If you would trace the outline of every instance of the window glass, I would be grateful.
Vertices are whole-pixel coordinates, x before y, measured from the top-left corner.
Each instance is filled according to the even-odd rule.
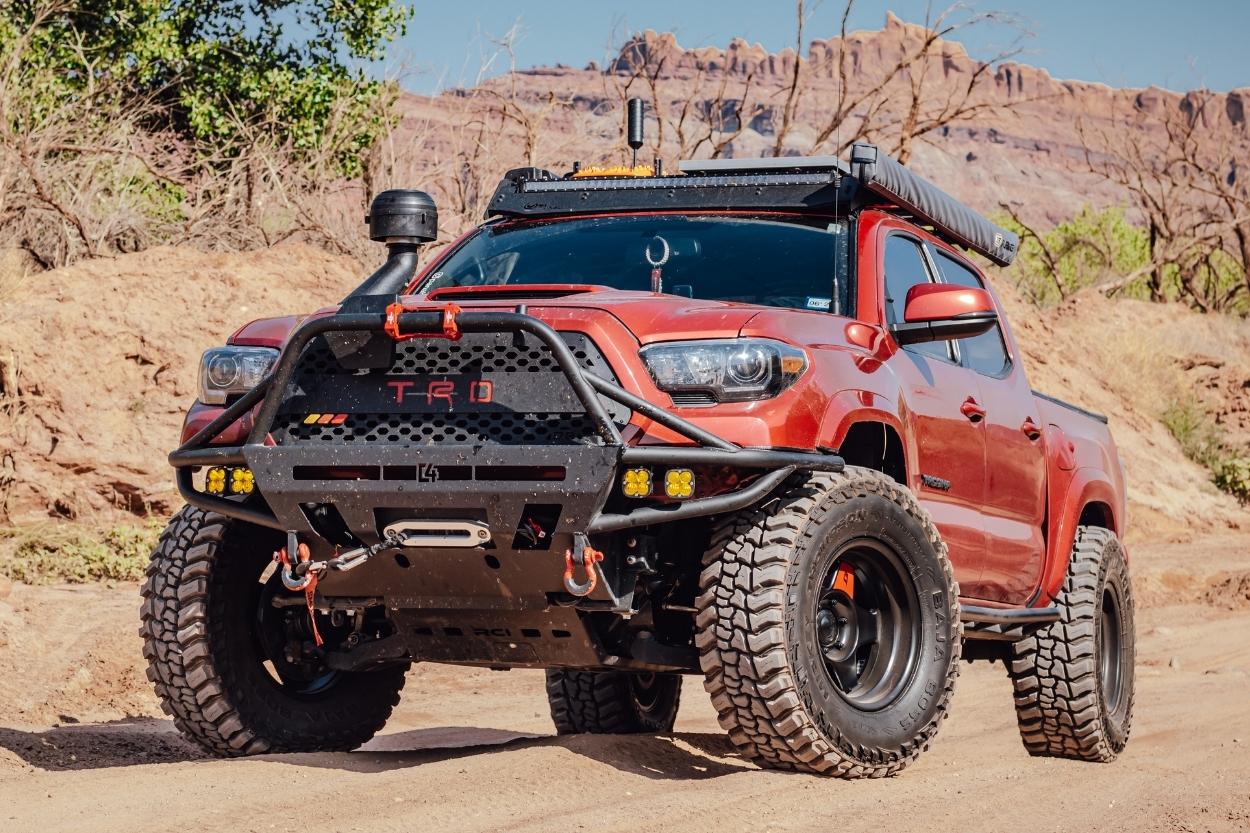
[[[887,324],[903,323],[904,319],[904,306],[908,290],[913,286],[930,282],[929,272],[918,243],[906,237],[892,233],[886,240],[884,263],[884,282],[886,298],[886,314]],[[944,340],[907,345],[906,350],[949,361],[951,357],[949,345]]]
[[[993,376],[1002,376],[1010,366],[1010,362],[1001,328],[997,323],[992,329],[978,336],[959,340],[959,349],[964,365],[980,373]],[[935,251],[936,261],[944,279],[948,283],[975,288],[984,288],[984,284],[978,275],[958,261],[939,251]]]
[[[844,311],[848,309],[847,228],[845,221],[786,221],[758,218],[693,215],[607,217],[501,224],[484,227],[440,264],[420,291],[459,286],[571,283],[604,285],[623,290],[649,291],[657,284],[661,292],[689,297],[821,311]]]

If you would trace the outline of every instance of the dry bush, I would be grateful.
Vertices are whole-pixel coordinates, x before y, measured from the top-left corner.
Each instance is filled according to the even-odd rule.
[[[62,265],[82,257],[103,255],[142,248],[163,231],[157,228],[172,180],[156,147],[143,147],[140,125],[153,111],[153,101],[128,98],[98,71],[84,49],[77,50],[77,64],[86,83],[80,95],[70,100],[53,94],[58,82],[52,71],[32,68],[22,60],[23,51],[46,16],[57,13],[61,6],[49,3],[36,17],[34,27],[0,44],[0,247],[20,247],[44,268]]]
[[[46,21],[71,7],[65,2],[45,2],[27,29],[0,42],[0,249],[19,248],[42,268],[55,268],[85,257],[103,257],[142,249],[158,244],[188,244],[208,249],[241,250],[302,238],[342,254],[362,252],[362,218],[369,195],[369,178],[350,180],[340,174],[342,160],[358,137],[360,115],[346,98],[333,104],[317,148],[298,147],[276,138],[284,135],[277,110],[227,117],[225,129],[212,142],[195,140],[156,125],[170,124],[163,89],[139,97],[97,67],[87,49],[68,44],[82,88],[68,97],[56,71],[23,59],[24,51]],[[398,91],[388,84],[378,108],[384,121],[391,117]]]
[[[1145,223],[1149,244],[1147,265],[1103,287],[1110,293],[1140,280],[1145,283],[1152,301],[1182,300],[1203,312],[1250,311],[1250,183],[1240,170],[1250,146],[1243,132],[1215,106],[1216,96],[1207,90],[1187,93],[1174,108],[1165,102],[1154,114],[1140,108],[1114,113],[1106,124],[1080,123],[1078,128],[1088,169],[1122,188]]]

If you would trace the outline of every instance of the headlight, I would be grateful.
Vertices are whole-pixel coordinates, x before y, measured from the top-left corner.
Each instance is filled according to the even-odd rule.
[[[645,347],[639,352],[658,387],[671,394],[702,394],[713,402],[753,401],[774,397],[794,382],[807,367],[806,354],[797,348],[775,341],[751,338],[659,343]]]
[[[199,374],[199,400],[206,404],[225,404],[229,397],[245,393],[257,385],[267,374],[279,357],[279,351],[271,348],[257,347],[228,346],[206,350],[202,357]]]

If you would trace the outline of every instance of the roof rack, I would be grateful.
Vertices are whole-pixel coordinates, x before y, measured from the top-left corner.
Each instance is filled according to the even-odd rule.
[[[1018,248],[1018,236],[994,224],[870,144],[858,142],[852,146],[850,163],[832,156],[682,161],[676,176],[566,178],[538,167],[511,169],[497,187],[486,212],[487,217],[542,217],[594,212],[721,209],[800,210],[816,213],[847,213],[884,202],[903,211],[947,241],[984,255],[999,266],[1010,265]]]
[[[851,148],[851,173],[864,188],[893,205],[905,210],[917,220],[932,227],[940,237],[983,255],[999,266],[1008,267],[1016,255],[1019,241],[1016,234],[1001,228],[910,170],[872,144],[856,143]]]

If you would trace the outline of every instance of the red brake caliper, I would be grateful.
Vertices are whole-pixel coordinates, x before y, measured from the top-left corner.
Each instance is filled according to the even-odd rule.
[[[832,589],[837,590],[841,590],[850,599],[854,599],[855,581],[853,568],[848,564],[840,564],[835,574]]]

